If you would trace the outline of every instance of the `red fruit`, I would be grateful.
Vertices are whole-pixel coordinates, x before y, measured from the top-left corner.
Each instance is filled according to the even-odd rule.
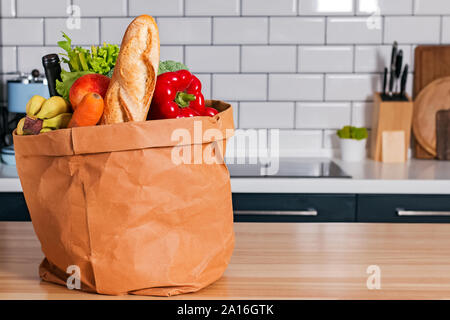
[[[218,112],[216,109],[210,107],[206,107],[205,110],[204,115],[206,116],[210,116],[212,117],[219,113]]]
[[[95,93],[99,94],[104,99],[110,82],[110,78],[106,76],[98,74],[88,74],[81,77],[75,81],[70,90],[69,95],[69,99],[71,103],[73,110],[78,106],[86,94],[91,93]]]

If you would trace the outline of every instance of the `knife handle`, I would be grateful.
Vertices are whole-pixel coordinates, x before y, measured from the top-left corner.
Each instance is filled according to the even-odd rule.
[[[404,68],[404,70],[401,79],[401,94],[400,92],[402,99],[405,95],[406,84],[407,80],[408,70],[409,67],[407,63]]]
[[[391,70],[390,74],[389,85],[389,95],[392,95],[393,91],[394,82],[395,74],[395,70]]]
[[[402,70],[403,55],[403,51],[401,50],[399,50],[395,61],[396,67],[395,65],[396,74],[396,78],[400,78],[400,77]]]
[[[396,62],[397,53],[398,49],[398,45],[397,41],[394,41],[392,48],[391,57],[391,69],[394,68],[395,68]]]
[[[388,69],[386,66],[384,69],[384,74],[383,83],[382,92],[385,97],[386,94],[387,79],[388,73]]]

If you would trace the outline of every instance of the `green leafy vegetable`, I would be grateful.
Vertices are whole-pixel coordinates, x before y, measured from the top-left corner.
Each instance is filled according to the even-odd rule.
[[[61,74],[62,82],[57,80],[56,89],[59,94],[67,100],[69,97],[69,92],[72,85],[78,78],[86,74],[95,73],[109,76],[110,78],[112,76],[112,72],[116,63],[119,52],[119,46],[104,43],[103,47],[92,46],[90,50],[77,46],[72,48],[72,40],[63,32],[63,37],[65,40],[58,42],[58,46],[67,52],[62,54],[62,61],[68,64],[70,72],[63,70]]]
[[[162,73],[178,71],[179,70],[189,70],[187,67],[187,66],[180,62],[178,62],[171,60],[168,60],[160,62],[159,66],[158,75],[162,74]]]
[[[363,127],[359,128],[352,126],[344,126],[343,128],[337,131],[337,135],[342,139],[349,139],[362,140],[367,138],[368,134],[367,129]]]
[[[66,51],[63,55],[62,61],[69,65],[70,71],[73,72],[89,71],[103,75],[107,75],[115,66],[119,52],[119,46],[104,43],[102,47],[92,46],[90,50],[77,46],[72,49],[71,39],[64,33],[62,34],[65,40],[57,42],[59,47]]]
[[[94,73],[94,72],[87,71],[75,72],[68,72],[62,69],[61,76],[62,81],[56,80],[56,89],[57,91],[64,99],[69,100],[69,95],[70,89],[75,81],[82,76]]]

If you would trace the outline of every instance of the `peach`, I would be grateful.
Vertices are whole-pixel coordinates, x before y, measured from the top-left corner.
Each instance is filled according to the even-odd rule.
[[[97,93],[104,98],[106,94],[110,82],[110,78],[106,76],[98,74],[88,74],[81,77],[74,82],[71,88],[69,93],[69,97],[73,110],[78,106],[86,94],[91,93]]]

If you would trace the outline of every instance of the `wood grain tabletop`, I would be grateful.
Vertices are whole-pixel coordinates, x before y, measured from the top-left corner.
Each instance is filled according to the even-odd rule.
[[[0,299],[428,299],[450,299],[450,224],[374,224],[344,223],[235,223],[236,245],[229,267],[222,278],[208,287],[196,293],[166,298],[131,296],[109,296],[85,293],[41,281],[38,276],[38,266],[44,256],[30,222],[0,222]]]

